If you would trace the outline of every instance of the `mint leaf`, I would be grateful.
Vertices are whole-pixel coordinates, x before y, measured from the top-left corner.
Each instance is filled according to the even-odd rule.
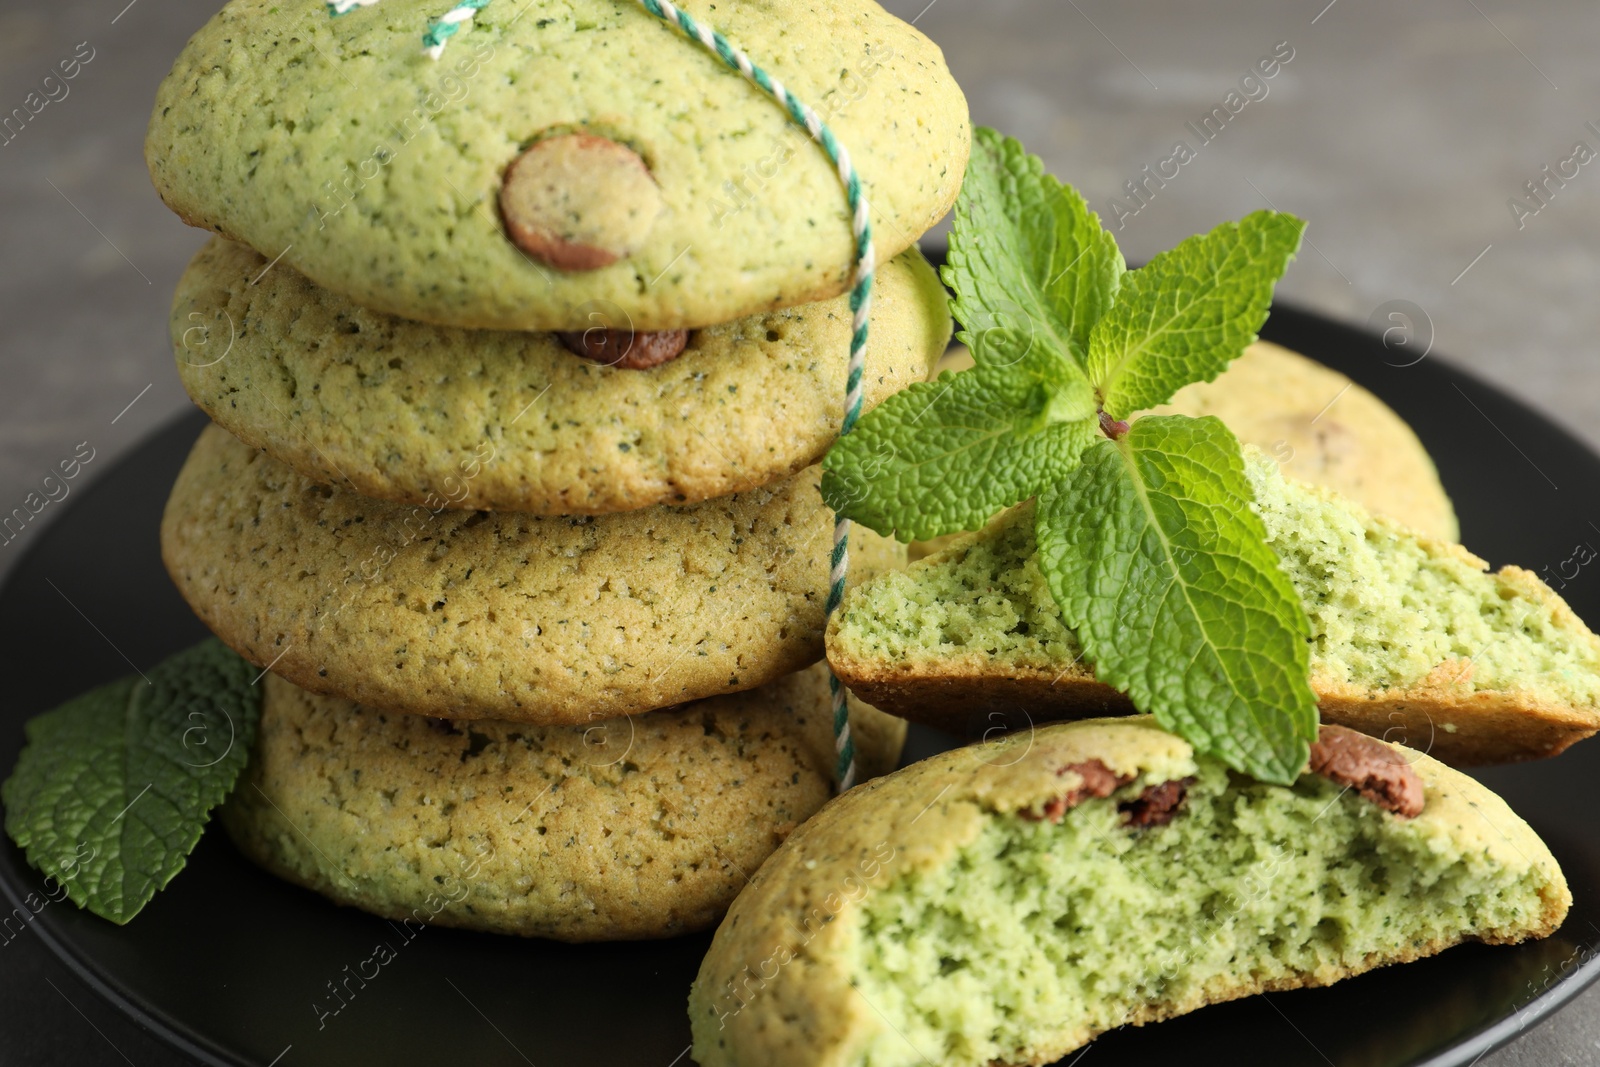
[[[981,126],[976,130],[964,184],[957,202],[943,279],[955,293],[953,312],[971,337],[996,327],[1039,335],[1052,349],[1069,354],[1080,366],[1087,355],[1090,330],[1112,304],[1125,263],[1114,239],[1076,191],[1045,172],[1040,158],[1027,154],[1020,143]]]
[[[257,670],[214,638],[168,658],[144,677],[125,678],[99,687],[27,722],[27,744],[0,792],[6,806],[5,829],[35,867],[63,883],[74,903],[118,924],[126,923],[181,869],[205,827],[211,809],[225,798],[246,762],[256,731],[261,692],[252,685]]]
[[[1265,528],[1248,505],[1252,495],[1233,434],[1215,417],[1146,416],[1120,439],[1097,442],[1070,478],[1040,495],[1036,515],[1039,565],[1067,623],[1076,630],[1099,679],[1127,693],[1140,710],[1153,713],[1163,726],[1238,770],[1272,783],[1291,784],[1305,765],[1319,719],[1308,679],[1308,622],[1295,591],[1265,540]]]
[[[1306,223],[1292,215],[1260,210],[1236,222],[1222,224],[1208,234],[1191,237],[1124,277],[1115,305],[1096,324],[1089,339],[1087,369],[1107,412],[1118,420],[1168,401],[1179,388],[1194,382],[1212,380],[1254,340],[1267,315],[1274,287],[1299,247]]]
[[[1069,472],[1096,432],[1094,396],[1080,370],[1055,351],[1000,329],[975,339],[986,360],[974,368],[913,385],[885,400],[831,448],[825,459],[821,488],[825,502],[837,513],[885,535],[913,541],[979,527],[997,511],[1036,494]]]

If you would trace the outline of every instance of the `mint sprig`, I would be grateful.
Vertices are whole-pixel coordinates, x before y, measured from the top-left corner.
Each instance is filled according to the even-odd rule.
[[[27,744],[0,792],[5,804],[5,829],[34,866],[61,883],[74,903],[118,924],[126,923],[181,870],[215,807],[229,794],[254,742],[260,704],[255,668],[213,638],[164,660],[144,677],[134,676],[103,685],[27,722]]]
[[[1278,212],[1258,211],[1237,222],[1223,224],[1207,234],[1190,237],[1128,275],[1118,301],[1095,325],[1089,341],[1088,372],[1102,398],[1105,410],[1116,420],[1167,402],[1179,388],[1194,382],[1212,381],[1252,342],[1266,319],[1273,289],[1300,245],[1305,226],[1301,220]]]
[[[1137,420],[1126,435],[1094,444],[1073,474],[1039,495],[1036,526],[1040,567],[1068,625],[1074,628],[1100,680],[1128,693],[1134,704],[1199,747],[1268,781],[1292,782],[1306,761],[1303,739],[1315,737],[1317,710],[1309,685],[1308,620],[1297,595],[1269,545],[1261,518],[1239,502],[1251,496],[1235,437],[1214,417],[1151,416]]]
[[[1267,315],[1273,288],[1298,249],[1306,224],[1293,216],[1264,210],[1185,241],[1129,272],[1113,238],[1074,190],[1053,178],[1016,141],[980,128],[957,207],[945,276],[976,367],[890,396],[835,445],[824,460],[823,496],[836,513],[907,541],[975,528],[999,510],[1035,495],[1039,564],[1066,621],[1078,629],[1098,675],[1204,752],[1265,781],[1290,782],[1304,765],[1317,723],[1304,643],[1309,625],[1253,511],[1236,440],[1217,422],[1173,417],[1127,425],[1133,414],[1168,401],[1185,384],[1212,380],[1253,341]]]

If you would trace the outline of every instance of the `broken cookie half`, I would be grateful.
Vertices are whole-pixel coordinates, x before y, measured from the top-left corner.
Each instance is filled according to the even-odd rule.
[[[1485,563],[1462,546],[1439,541],[1377,517],[1338,494],[1287,478],[1269,455],[1246,446],[1245,468],[1268,540],[1310,618],[1310,679],[1323,719],[1426,751],[1450,764],[1477,765],[1547,757],[1600,730],[1600,640],[1559,596],[1530,572],[1511,565],[1491,574]],[[1026,502],[900,573],[865,584],[846,598],[828,627],[828,658],[835,672],[859,697],[892,713],[959,733],[1020,708],[1032,723],[1132,711],[1126,696],[1097,679],[1075,632],[1067,626],[1037,564],[1033,505]]]
[[[1330,983],[1373,968],[1429,956],[1465,940],[1508,944],[1548,935],[1562,923],[1571,901],[1558,863],[1531,829],[1484,786],[1424,755],[1356,734],[1324,733],[1323,774],[1309,769],[1288,788],[1247,780],[1141,717],[1060,724],[939,755],[849,792],[802,826],[764,865],[724,919],[690,995],[695,1060],[705,1067],[756,1064],[784,1067],[1046,1064],[1118,1026],[1152,1022],[1258,992]],[[1379,779],[1398,783],[1399,792],[1362,788]]]

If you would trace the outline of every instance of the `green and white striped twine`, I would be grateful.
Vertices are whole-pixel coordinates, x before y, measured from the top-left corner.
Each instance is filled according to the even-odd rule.
[[[683,34],[697,41],[778,102],[828,154],[847,193],[857,254],[850,303],[854,321],[847,377],[846,409],[839,433],[850,433],[861,415],[864,365],[875,263],[868,204],[848,152],[811,108],[794,98],[781,83],[756,66],[719,33],[699,23],[666,0],[636,0],[646,11],[677,26]],[[830,668],[829,679],[836,750],[836,777],[840,793],[856,784],[855,748],[850,728],[845,688]],[[842,599],[848,567],[849,519],[836,516],[825,619],[830,618]]]
[[[426,52],[434,61],[439,59],[449,38],[457,33],[463,23],[470,21],[476,11],[487,5],[490,0],[463,0],[459,4],[429,26],[423,38]]]
[[[745,53],[731,45],[720,33],[700,23],[667,0],[636,0],[647,12],[677,28],[684,35],[697,42],[774,99],[827,153],[847,194],[856,249],[856,261],[849,303],[854,320],[847,376],[846,408],[839,435],[849,434],[859,420],[862,406],[864,366],[875,265],[868,203],[849,154],[814,110],[791,95],[783,84],[752,63]],[[829,680],[836,754],[836,776],[839,793],[854,786],[857,772],[854,741],[850,730],[846,689],[830,669]],[[447,42],[490,0],[464,0],[430,25],[422,39],[427,53],[437,61]],[[830,618],[842,600],[849,563],[848,543],[851,521],[836,517],[830,561],[830,584],[824,618]],[[359,6],[375,4],[379,0],[328,0],[330,15],[341,15]]]

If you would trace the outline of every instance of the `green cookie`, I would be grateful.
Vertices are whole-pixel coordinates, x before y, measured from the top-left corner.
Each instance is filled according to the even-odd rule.
[[[684,507],[659,507],[596,517],[541,517],[512,512],[441,510],[377,501],[307,479],[214,426],[202,432],[174,486],[162,524],[162,556],[179,591],[204,622],[241,655],[304,688],[390,710],[448,718],[491,718],[543,725],[573,725],[656,710],[700,698],[755,688],[821,658],[834,517],[821,500],[817,466],[765,487]],[[904,563],[904,547],[859,528],[851,536],[850,580],[861,581]]]
[[[712,926],[774,848],[831,797],[834,753],[827,674],[819,664],[748,691],[691,702],[680,709],[574,726],[544,727],[490,720],[451,723],[311,694],[271,674],[265,680],[260,728],[245,777],[220,816],[241,851],[273,872],[336,900],[393,919],[408,938],[424,924],[578,941],[667,937]],[[852,700],[850,712],[863,779],[892,770],[907,730],[904,722]]]
[[[1168,1019],[1211,1004],[1265,992],[1326,985],[1369,970],[1435,954],[1463,941],[1509,944],[1549,936],[1565,919],[1573,899],[1556,859],[1531,828],[1482,784],[1418,752],[1326,731],[1317,746],[1327,753],[1290,788],[1249,781],[1142,718],[1053,725],[933,756],[844,794],[801,827],[766,861],[723,919],[689,995],[694,1060],[701,1067],[975,1067],[1053,1064],[1106,1030]],[[1108,1050],[1090,1064],[1165,1062]],[[1277,1063],[1244,1054],[1235,1063]]]
[[[546,0],[535,6],[504,0],[479,11],[435,63],[422,52],[419,35],[442,8],[433,0],[391,0],[335,18],[312,0],[233,0],[193,37],[159,91],[146,142],[147,162],[162,198],[187,221],[240,241],[367,307],[445,325],[532,330],[584,328],[595,301],[617,306],[641,331],[697,327],[839,295],[852,277],[854,245],[846,199],[833,165],[773,100],[674,29],[625,0]],[[950,209],[964,172],[970,136],[966,104],[935,44],[867,0],[824,0],[809,5],[689,3],[691,14],[720,29],[829,124],[855,161],[870,201],[880,263],[905,249]]]
[[[1337,493],[1286,477],[1274,457],[1246,444],[1243,453],[1256,513],[1310,620],[1310,679],[1323,720],[1422,748],[1446,762],[1468,766],[1544,758],[1600,731],[1600,639],[1558,594],[1531,572],[1512,565],[1490,574],[1486,563],[1461,545],[1444,542],[1375,516]],[[907,570],[867,584],[844,599],[827,632],[828,661],[853,692],[892,714],[957,731],[991,712],[1025,707],[1032,722],[1131,711],[1127,696],[1097,679],[1075,632],[1068,628],[1038,566],[1032,501],[1004,512],[979,533],[963,535]]]
[[[572,354],[553,333],[470,330],[433,326],[363,309],[279,265],[251,286],[267,262],[246,247],[218,239],[201,250],[179,284],[170,322],[179,371],[189,395],[221,425],[312,479],[351,488],[367,496],[412,503],[552,514],[600,514],[699,501],[761,486],[817,462],[838,433],[843,414],[851,320],[845,298],[776,311],[694,331],[682,356],[644,371],[602,366]],[[925,376],[949,339],[950,323],[940,282],[918,252],[910,250],[880,268],[864,382],[867,408]]]

